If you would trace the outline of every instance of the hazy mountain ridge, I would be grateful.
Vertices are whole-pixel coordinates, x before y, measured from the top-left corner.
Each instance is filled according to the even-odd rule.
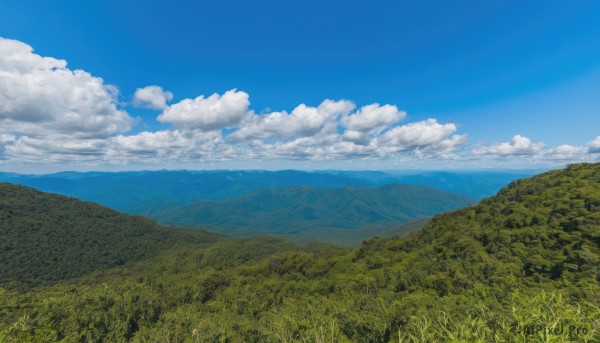
[[[426,187],[411,185],[387,185],[378,187],[349,187],[332,189],[309,187],[292,187],[280,189],[269,188],[231,199],[216,201],[201,201],[180,207],[162,210],[152,216],[162,223],[187,227],[208,226],[223,232],[239,235],[258,234],[296,234],[304,230],[357,229],[367,226],[389,227],[407,221],[430,216],[434,214],[463,207],[475,201],[466,197]],[[320,235],[315,232],[315,239],[319,240]]]
[[[263,188],[296,186],[339,187],[354,185],[367,185],[367,182],[347,177],[320,173],[310,173],[294,171],[267,172],[263,171],[142,171],[140,172],[117,172],[113,173],[99,172],[79,173],[67,172],[45,175],[10,175],[0,179],[2,181],[30,186],[43,191],[57,193],[95,202],[130,214],[146,214],[169,207],[181,206],[202,199],[223,199],[237,196]]]
[[[515,179],[530,176],[532,172],[421,172],[414,174],[393,174],[388,172],[368,171],[325,171],[309,172],[288,170],[280,171],[220,171],[147,171],[125,172],[65,172],[43,175],[28,175],[9,173],[0,173],[0,181],[24,185],[48,192],[61,194],[99,203],[117,210],[132,214],[148,214],[162,209],[182,206],[200,200],[217,200],[233,198],[248,193],[268,188],[282,188],[300,186],[327,188],[378,186],[389,184],[416,184],[456,193],[478,199],[495,194],[499,189]]]

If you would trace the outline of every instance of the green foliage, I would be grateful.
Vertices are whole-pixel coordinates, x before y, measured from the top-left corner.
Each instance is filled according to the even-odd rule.
[[[265,189],[235,198],[217,201],[204,200],[180,207],[165,209],[152,214],[160,223],[189,227],[203,226],[234,236],[250,236],[260,234],[281,235],[287,238],[302,239],[306,237],[333,243],[358,243],[374,235],[386,234],[390,226],[460,208],[474,202],[474,200],[460,195],[422,186],[393,184],[379,187],[350,187],[333,189],[310,187],[292,187],[280,189]],[[409,231],[409,225],[404,228]],[[339,237],[351,236],[345,239]]]
[[[13,342],[102,342],[505,342],[600,342],[600,216],[595,199],[600,198],[600,164],[581,164],[516,182],[475,206],[436,216],[421,230],[400,238],[372,238],[353,251],[320,244],[297,246],[275,238],[225,239],[209,245],[181,244],[160,251],[155,256],[94,273],[81,278],[39,287],[23,292],[13,289],[0,289],[0,341]]]
[[[397,334],[399,342],[432,342],[436,341],[459,342],[520,342],[524,343],[533,342],[595,342],[600,336],[600,309],[597,303],[583,301],[575,305],[567,302],[561,293],[535,292],[529,289],[528,293],[514,292],[509,303],[511,310],[508,314],[494,311],[484,306],[476,309],[469,309],[460,317],[452,316],[442,310],[428,315],[411,317],[409,324],[404,328],[398,330]]]
[[[0,285],[7,287],[34,285],[45,282],[52,282],[80,276],[94,271],[108,268],[149,257],[182,242],[200,244],[214,242],[221,237],[203,231],[179,230],[163,227],[146,218],[125,215],[101,206],[62,196],[43,193],[22,186],[0,183]]]

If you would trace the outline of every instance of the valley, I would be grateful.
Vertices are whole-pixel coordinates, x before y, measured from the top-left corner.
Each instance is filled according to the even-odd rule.
[[[600,259],[600,164],[577,164],[511,183],[494,196],[459,210],[435,215],[424,227],[402,236],[369,239],[354,249],[316,242],[300,244],[274,237],[231,238],[198,230],[172,229],[139,217],[132,217],[92,204],[15,185],[1,185],[2,280],[0,291],[0,339],[7,342],[36,341],[205,341],[290,342],[294,341],[411,342],[452,340],[473,341],[544,341],[595,341],[599,339]],[[566,331],[538,336],[523,328],[553,325],[581,328],[576,334]],[[65,268],[71,271],[74,261],[98,261],[75,273],[61,273]],[[100,257],[107,251],[123,258],[116,265],[104,263]],[[122,253],[120,244],[146,247],[145,253]],[[72,258],[51,259],[56,248],[68,252]],[[23,261],[49,261],[43,272],[35,268],[38,264]],[[92,235],[90,231],[96,226],[103,235]]]

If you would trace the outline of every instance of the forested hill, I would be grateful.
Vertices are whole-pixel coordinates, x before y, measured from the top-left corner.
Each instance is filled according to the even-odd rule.
[[[220,236],[202,231],[186,231],[162,227],[151,220],[142,217],[126,215],[99,205],[63,196],[44,193],[22,186],[0,183],[0,285],[10,281],[34,284],[47,281],[54,281],[83,275],[93,271],[111,267],[154,255],[159,251],[172,247],[175,243],[185,241],[199,244],[216,241]]]
[[[210,225],[215,230],[235,235],[276,234],[295,235],[307,230],[318,240],[330,229],[356,229],[368,226],[388,227],[402,222],[430,216],[445,211],[454,210],[475,202],[472,198],[423,186],[394,184],[377,187],[348,187],[331,189],[310,187],[293,187],[281,189],[274,188],[262,190],[235,198],[218,201],[200,201],[185,206],[163,210],[153,215],[160,223],[189,227]]]
[[[431,289],[440,295],[453,293],[457,294],[481,284],[500,295],[512,287],[527,286],[543,288],[562,288],[575,295],[600,298],[600,191],[600,164],[572,164],[567,169],[548,172],[529,179],[518,180],[501,190],[496,196],[483,200],[479,204],[456,211],[437,215],[421,230],[401,239],[371,240],[360,248],[358,255],[367,261],[382,259],[385,265],[393,266],[396,260],[406,266],[396,282],[396,288],[404,291]]]
[[[0,341],[134,341],[325,342],[600,342],[600,163],[575,165],[512,183],[493,197],[461,210],[437,215],[423,229],[399,238],[372,238],[353,251],[324,246],[282,251],[273,248],[272,242],[259,240],[222,240],[203,250],[188,246],[166,251],[150,259],[119,267],[100,275],[92,275],[80,281],[66,282],[24,293],[0,288]]]

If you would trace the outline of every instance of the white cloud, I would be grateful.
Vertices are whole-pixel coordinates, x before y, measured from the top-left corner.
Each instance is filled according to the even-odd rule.
[[[485,155],[508,156],[530,156],[540,152],[544,148],[545,144],[541,142],[532,142],[529,138],[519,135],[515,135],[510,141],[506,142],[497,143],[490,145],[478,145],[471,151],[475,155]]]
[[[183,129],[197,129],[205,131],[218,130],[238,125],[248,116],[249,98],[247,93],[234,89],[226,92],[221,96],[216,93],[206,98],[202,95],[194,99],[185,99],[169,107],[156,118],[161,122],[166,123],[171,123]]]
[[[406,116],[405,112],[398,110],[396,106],[386,105],[381,106],[376,103],[375,104],[367,105],[362,107],[355,113],[344,118],[343,118],[342,122],[347,129],[355,131],[367,132],[376,129],[381,129],[393,124],[401,120]]]
[[[456,152],[467,144],[468,140],[468,134],[462,134],[460,135],[453,135],[449,137],[438,142],[415,149],[415,155],[421,158],[431,158],[435,157],[450,158],[459,158],[459,156],[456,156]]]
[[[344,100],[339,101],[327,100],[317,107],[309,107],[303,104],[295,108],[291,113],[283,112],[275,112],[263,115],[255,115],[241,128],[226,137],[226,141],[234,142],[238,148],[246,150],[252,157],[271,159],[283,158],[288,159],[327,160],[353,159],[357,158],[372,159],[391,158],[400,154],[415,156],[421,158],[435,156],[444,158],[452,154],[466,143],[467,135],[453,135],[458,128],[454,123],[442,124],[432,119],[400,126],[394,126],[405,117],[405,113],[398,110],[396,106],[374,104],[365,106],[351,114],[355,107],[354,103]]]
[[[344,100],[337,101],[325,100],[317,108],[301,104],[290,112],[275,112],[259,115],[250,112],[238,129],[225,138],[221,130],[207,130],[206,124],[199,128],[189,125],[174,129],[152,132],[143,132],[132,135],[117,135],[103,139],[90,140],[52,141],[22,137],[13,142],[6,151],[7,155],[26,161],[41,159],[46,154],[48,161],[105,161],[102,163],[154,163],[181,161],[256,160],[300,160],[329,161],[349,159],[384,159],[397,157],[401,154],[422,158],[435,156],[445,158],[466,142],[466,135],[453,135],[457,129],[455,124],[440,124],[434,119],[393,127],[406,115],[394,106],[388,105],[380,106],[376,104],[365,106],[351,114],[355,107],[354,103]],[[348,140],[349,127],[366,135],[366,141],[357,142]],[[214,100],[222,101],[226,94]]]
[[[600,136],[597,136],[595,139],[587,143],[586,146],[590,154],[600,154]]]
[[[550,159],[557,160],[568,160],[579,159],[584,158],[587,152],[586,147],[580,147],[569,145],[561,145],[557,147],[549,150],[548,149],[547,154]]]
[[[429,146],[439,144],[448,139],[457,129],[456,124],[452,123],[442,124],[438,123],[436,119],[428,119],[426,120],[417,122],[395,127],[377,138],[377,144],[388,151],[400,151],[409,149]]]
[[[153,132],[143,132],[129,136],[120,135],[104,139],[95,139],[59,140],[47,138],[33,138],[24,136],[17,139],[6,139],[13,144],[7,145],[5,153],[9,158],[23,162],[34,162],[43,160],[47,162],[56,162],[101,163],[112,164],[153,163],[187,161],[214,161],[237,158],[239,154],[232,147],[225,144],[221,133],[217,131],[205,132],[197,130],[164,130]]]
[[[398,110],[396,106],[388,105],[381,106],[377,103],[364,106],[355,113],[343,117],[341,121],[342,125],[346,128],[344,138],[353,142],[364,145],[368,143],[369,136],[380,132],[388,128],[392,125],[402,120],[406,116],[405,112]]]
[[[341,136],[336,133],[332,133],[311,137],[303,137],[287,142],[283,141],[267,144],[260,150],[264,152],[264,158],[287,159],[310,160],[316,161],[353,159],[360,158],[371,159],[379,157],[376,152],[376,148],[372,145],[358,145],[348,141],[343,140]]]
[[[6,158],[6,154],[5,150],[7,145],[13,145],[16,140],[16,136],[12,134],[0,134],[0,161],[5,160]]]
[[[225,143],[222,135],[219,131],[183,130],[164,130],[153,132],[144,132],[129,136],[117,136],[111,141],[111,145],[106,155],[109,161],[123,163],[147,163],[205,161],[217,161],[237,159],[246,157],[239,150]]]
[[[21,136],[5,147],[5,155],[9,158],[13,160],[32,162],[90,162],[102,159],[110,141],[104,138],[84,139],[71,139],[48,137],[37,137]]]
[[[142,132],[136,135],[124,136],[118,136],[113,139],[110,149],[107,154],[111,159],[128,161],[141,161],[150,159],[159,160],[187,160],[201,157],[205,154],[209,154],[213,151],[207,146],[202,146],[214,142],[222,142],[222,138],[220,133],[216,131],[208,132],[195,131],[163,130],[165,131],[147,132]]]
[[[146,132],[142,132],[136,135],[124,136],[118,136],[114,138],[113,153],[114,157],[122,154],[129,155],[165,155],[169,152],[184,150],[193,150],[193,146],[190,142],[190,137],[177,130],[164,130],[166,131]]]
[[[136,89],[133,99],[133,105],[137,107],[161,110],[168,108],[167,102],[171,101],[173,98],[173,93],[168,91],[164,91],[161,86],[148,86]]]
[[[457,160],[496,159],[503,162],[518,157],[532,161],[552,163],[600,160],[600,135],[582,146],[562,145],[547,149],[542,142],[534,142],[518,134],[509,141],[487,145],[479,144],[467,152],[467,134],[460,134],[455,123],[439,123],[435,118],[399,125],[407,114],[393,105],[370,104],[357,109],[353,102],[345,100],[326,100],[317,106],[298,105],[289,113],[285,111],[256,114],[250,109],[249,94],[233,89],[224,93],[184,100],[169,106],[173,94],[156,85],[137,89],[132,99],[134,106],[163,110],[156,120],[174,125],[171,129],[128,134],[134,120],[117,105],[118,90],[114,86],[106,85],[102,79],[82,70],[69,70],[66,61],[36,54],[29,45],[15,40],[0,38],[0,159],[3,164],[14,162],[47,163],[94,163],[113,164],[214,161],[233,160],[310,160],[314,161],[355,160],[384,160],[407,161],[419,159]]]
[[[513,159],[525,159],[530,162],[558,164],[581,162],[592,162],[600,160],[600,154],[594,154],[595,147],[600,147],[600,136],[593,140],[582,146],[576,146],[565,144],[550,148],[545,148],[545,144],[541,142],[532,142],[529,138],[517,135],[509,141],[486,145],[479,144],[472,149],[472,158],[476,159],[485,158],[491,158],[500,160]]]
[[[325,100],[317,107],[312,107],[302,104],[296,107],[291,113],[284,112],[274,112],[267,114],[253,115],[247,124],[227,137],[230,142],[241,142],[251,140],[261,140],[274,137],[284,139],[312,136],[322,132],[330,132],[336,130],[337,120],[340,115],[346,114],[353,110],[355,106],[352,102],[344,100],[337,101],[329,100]]]
[[[127,113],[117,108],[116,97],[118,93],[115,87],[104,84],[103,80],[82,70],[68,70],[66,61],[34,54],[30,46],[21,42],[0,37],[0,131],[4,133],[14,133],[34,137],[58,136],[85,139],[106,137],[129,130],[133,122]]]
[[[0,134],[0,144],[5,145],[3,144],[7,144],[14,143],[16,140],[16,136],[12,134]]]

